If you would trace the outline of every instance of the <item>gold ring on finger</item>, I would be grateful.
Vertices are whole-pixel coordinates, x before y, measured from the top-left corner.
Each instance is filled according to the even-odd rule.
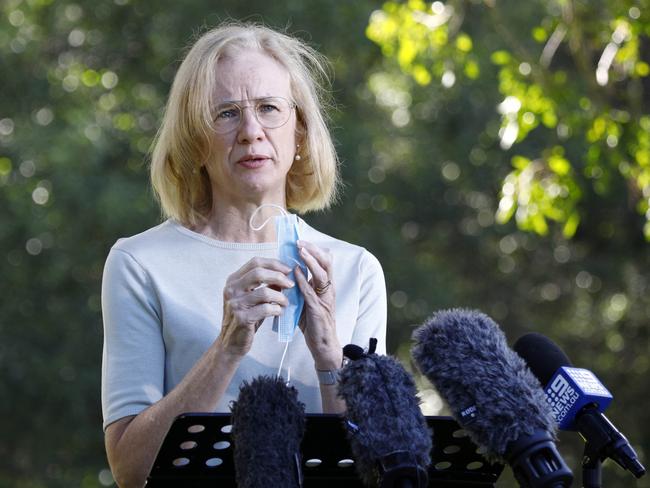
[[[328,280],[327,282],[319,286],[317,286],[315,287],[315,291],[318,295],[322,295],[323,294],[328,290],[331,285],[331,280]]]

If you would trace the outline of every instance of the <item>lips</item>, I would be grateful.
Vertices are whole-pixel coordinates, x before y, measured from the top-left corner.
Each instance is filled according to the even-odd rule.
[[[246,155],[238,160],[237,164],[249,169],[255,169],[263,166],[266,162],[270,160],[268,156],[260,154],[252,154],[250,155]]]

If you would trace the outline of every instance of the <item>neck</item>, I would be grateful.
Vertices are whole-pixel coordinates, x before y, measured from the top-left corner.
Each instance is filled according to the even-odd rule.
[[[281,212],[277,207],[267,206],[255,212],[260,205],[276,205],[286,210],[285,202],[244,202],[237,205],[229,204],[215,199],[210,215],[205,221],[196,225],[192,230],[220,241],[250,243],[273,242],[277,239],[274,222],[272,219],[259,230],[254,230],[250,225],[251,216],[256,212],[252,224],[256,229],[269,218],[277,215]]]

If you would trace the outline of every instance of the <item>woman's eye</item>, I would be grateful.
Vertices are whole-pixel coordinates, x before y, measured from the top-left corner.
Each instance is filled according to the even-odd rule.
[[[279,110],[277,106],[272,104],[267,103],[259,105],[258,107],[258,111],[263,113],[274,112],[272,111],[277,111]]]
[[[238,112],[240,112],[235,108],[230,108],[226,109],[223,109],[219,111],[218,112],[216,118],[224,120],[225,119],[230,119],[238,116]]]

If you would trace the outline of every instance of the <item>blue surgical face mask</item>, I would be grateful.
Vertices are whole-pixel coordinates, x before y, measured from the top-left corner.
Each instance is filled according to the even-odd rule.
[[[306,278],[308,274],[307,269],[299,254],[296,242],[300,237],[299,233],[300,223],[297,216],[286,212],[281,206],[266,204],[257,208],[253,213],[249,222],[250,227],[255,230],[259,230],[267,224],[270,218],[256,228],[252,223],[255,216],[260,209],[267,206],[273,206],[283,213],[274,217],[275,221],[278,247],[278,259],[292,269],[288,276],[296,285],[291,288],[284,289],[283,294],[288,298],[288,303],[282,315],[274,317],[273,330],[278,333],[278,341],[283,342],[291,342],[298,325],[304,304],[304,299],[297,284],[294,271],[295,267],[299,266]]]

